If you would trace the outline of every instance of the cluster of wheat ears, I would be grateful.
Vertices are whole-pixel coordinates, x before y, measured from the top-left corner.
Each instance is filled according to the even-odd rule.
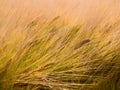
[[[35,20],[24,27],[21,31],[16,28],[13,30],[7,30],[5,34],[0,38],[0,89],[3,90],[64,90],[62,89],[69,90],[120,90],[120,77],[119,79],[120,73],[120,41],[119,39],[120,35],[119,18],[111,22],[104,25],[98,25],[94,27],[86,27],[86,25],[70,25],[66,22],[60,21],[58,16],[51,21],[47,22],[47,21],[41,23],[39,20]]]

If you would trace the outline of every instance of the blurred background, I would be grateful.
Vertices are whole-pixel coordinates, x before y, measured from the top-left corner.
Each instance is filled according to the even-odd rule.
[[[95,21],[96,23],[98,22],[103,18],[107,17],[107,20],[113,17],[118,15],[120,12],[120,1],[118,0],[0,0],[0,23],[1,21],[2,23],[1,19],[2,19],[6,18],[8,20],[7,18],[11,18],[13,21],[13,18],[18,18],[20,16],[26,20],[31,20],[31,18],[41,17],[47,19],[53,18],[53,17],[57,16],[61,16],[61,18],[66,19],[72,20],[72,22],[75,21],[80,21],[87,22],[85,21],[92,23]]]

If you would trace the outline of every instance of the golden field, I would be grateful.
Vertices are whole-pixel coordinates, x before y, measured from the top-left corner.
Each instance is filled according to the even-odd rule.
[[[0,90],[120,90],[120,28],[120,7],[119,0],[83,0],[36,0],[0,0]]]

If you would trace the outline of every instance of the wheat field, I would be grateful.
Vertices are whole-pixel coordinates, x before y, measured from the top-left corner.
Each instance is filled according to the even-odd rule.
[[[120,90],[120,28],[120,13],[119,0],[83,0],[49,0],[0,0],[0,90]]]

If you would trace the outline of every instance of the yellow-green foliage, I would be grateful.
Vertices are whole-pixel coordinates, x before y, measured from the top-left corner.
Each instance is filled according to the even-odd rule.
[[[5,34],[0,39],[0,90],[47,90],[86,90],[120,90],[120,77],[119,79],[120,73],[120,31],[119,18],[113,22],[103,24],[99,24],[93,27],[86,25],[82,24],[72,25],[67,22],[62,22],[58,16],[51,21],[39,22],[39,20],[35,20],[30,23],[23,28],[18,28],[16,27],[11,30],[7,30]]]

